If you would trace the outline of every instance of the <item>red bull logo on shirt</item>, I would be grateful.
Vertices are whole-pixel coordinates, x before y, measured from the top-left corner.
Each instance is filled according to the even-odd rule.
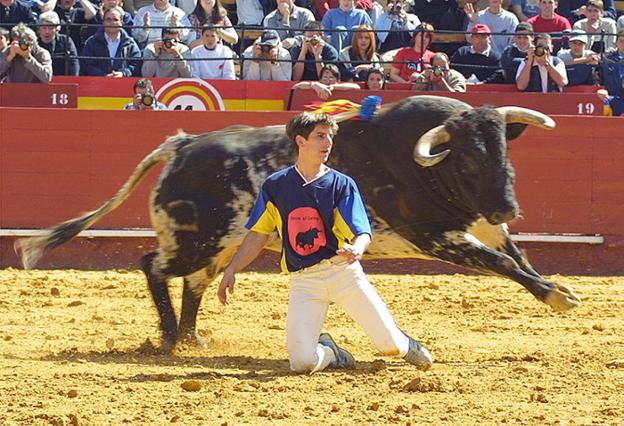
[[[327,242],[324,223],[319,213],[316,209],[309,207],[303,207],[293,210],[288,216],[288,233],[290,246],[298,254],[304,256],[315,253],[322,247],[326,246]]]

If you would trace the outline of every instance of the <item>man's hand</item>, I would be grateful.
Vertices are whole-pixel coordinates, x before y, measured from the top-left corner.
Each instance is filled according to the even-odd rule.
[[[319,98],[323,100],[327,100],[332,94],[332,89],[331,87],[319,82],[311,82],[311,86],[310,86],[315,92]]]
[[[356,261],[361,260],[363,253],[360,249],[350,244],[345,244],[342,248],[336,251],[337,254],[345,259],[348,264],[352,264]]]
[[[271,61],[272,64],[277,64],[278,59],[278,47],[272,47],[270,51],[268,56]]]
[[[475,24],[477,20],[478,16],[478,15],[475,10],[473,4],[467,2],[464,7],[464,11],[469,19],[471,23]]]
[[[10,49],[9,54],[13,54],[13,57],[18,56],[20,56],[26,59],[30,56],[31,50],[31,46],[29,46],[27,50],[22,50],[20,46],[18,41],[13,41],[10,46]]]
[[[253,52],[253,58],[256,59],[261,58],[262,56],[262,49],[260,45],[256,43],[256,45],[255,43],[252,50]]]
[[[217,295],[220,302],[224,305],[231,303],[229,299],[228,294],[233,294],[234,290],[235,278],[235,274],[230,271],[227,268],[224,272],[223,276],[218,288]]]
[[[290,14],[291,16],[290,5],[287,3],[279,3],[278,5],[278,9],[280,13],[282,16],[282,21],[286,23],[290,23]]]
[[[171,18],[171,27],[176,28],[178,27],[178,16],[174,13]]]
[[[112,72],[106,75],[106,77],[118,78],[122,78],[123,77],[123,73],[120,71],[112,71]]]
[[[146,12],[143,19],[143,23],[145,28],[149,28],[151,25],[151,17],[149,12]]]

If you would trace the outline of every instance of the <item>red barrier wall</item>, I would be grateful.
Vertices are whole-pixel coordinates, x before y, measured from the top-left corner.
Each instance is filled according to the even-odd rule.
[[[262,125],[283,123],[294,113],[205,112],[103,111],[0,108],[0,228],[44,228],[97,207],[115,193],[141,159],[178,128],[194,134],[234,124]],[[621,259],[624,252],[624,171],[621,165],[624,160],[624,121],[616,118],[557,116],[558,129],[550,132],[531,128],[519,139],[510,143],[510,155],[517,174],[517,193],[524,217],[512,225],[512,232],[603,234],[606,244],[596,246],[560,244],[556,245],[528,244],[530,259],[544,271],[567,273],[622,273]],[[154,241],[135,239],[98,239],[82,239],[62,247],[46,258],[42,266],[94,268],[135,265],[136,258]],[[149,227],[146,202],[151,183],[158,172],[154,171],[125,203],[99,223],[96,228]],[[18,265],[9,238],[0,238],[0,266]]]

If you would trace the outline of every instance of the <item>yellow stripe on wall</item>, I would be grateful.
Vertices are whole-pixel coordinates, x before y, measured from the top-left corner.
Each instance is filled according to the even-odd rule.
[[[260,99],[224,99],[224,106],[227,111],[284,111],[284,100]],[[100,97],[78,96],[78,109],[85,109],[116,110],[122,109],[127,104],[132,101],[132,97]]]

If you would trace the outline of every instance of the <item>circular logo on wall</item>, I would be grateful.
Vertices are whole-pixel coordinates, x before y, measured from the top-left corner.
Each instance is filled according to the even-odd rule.
[[[178,78],[171,81],[161,87],[156,94],[156,98],[161,102],[167,106],[169,110],[181,110],[210,111],[225,110],[223,99],[215,87],[203,80],[197,79]]]

